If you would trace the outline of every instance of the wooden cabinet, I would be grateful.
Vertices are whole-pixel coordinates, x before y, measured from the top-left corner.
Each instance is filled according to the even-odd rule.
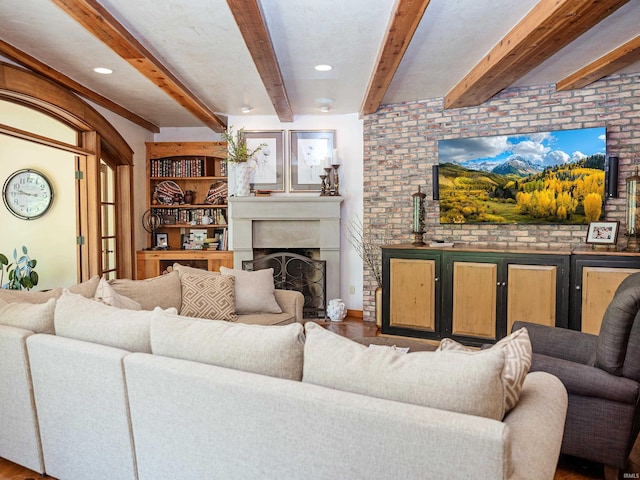
[[[524,321],[554,326],[567,326],[569,304],[567,296],[569,289],[569,255],[562,254],[467,252],[444,251],[443,256],[444,273],[443,280],[442,314],[443,334],[468,343],[482,343],[494,341],[507,335],[515,321]]]
[[[418,248],[403,246],[383,247],[383,333],[436,339],[451,337],[468,344],[490,343],[506,335],[515,321],[519,320],[564,327],[568,324],[569,305],[568,301],[570,258],[568,253],[540,253],[535,251],[520,253],[474,250]]]
[[[147,175],[147,206],[156,224],[153,238],[151,233],[146,237],[149,248],[162,246],[157,239],[162,239],[170,250],[182,250],[185,239],[196,229],[200,231],[198,237],[207,239],[214,244],[211,239],[218,239],[216,247],[211,249],[211,253],[220,252],[221,259],[225,258],[227,231],[227,171],[226,166],[227,144],[223,142],[157,142],[146,143],[147,155],[146,167]],[[184,255],[185,259],[200,252],[199,250],[187,250]]]
[[[439,252],[419,252],[414,249],[396,249],[391,251],[383,249],[383,270],[389,274],[384,276],[383,296],[386,292],[383,302],[383,332],[398,335],[421,336],[429,333],[434,339],[439,331],[438,321],[439,317],[440,302],[436,299],[440,298],[440,274],[441,256]]]
[[[572,311],[570,321],[570,328],[593,334],[598,334],[604,313],[616,290],[622,281],[631,274],[640,271],[640,254],[631,252],[600,252],[589,250],[576,251],[572,257],[571,296]]]
[[[145,250],[136,252],[137,266],[137,279],[143,279],[155,277],[167,272],[168,267],[172,267],[175,262],[196,268],[206,269],[212,271],[219,271],[221,265],[232,269],[234,265],[233,252],[229,251],[185,250]]]
[[[436,339],[450,337],[471,345],[493,342],[509,333],[514,322],[518,320],[578,330],[598,335],[603,315],[617,288],[626,277],[640,271],[640,253],[583,249],[571,251],[546,252],[521,250],[502,251],[478,248],[436,248],[396,245],[383,247],[383,333]]]
[[[206,229],[208,239],[218,235],[221,240],[218,246],[224,249],[223,240],[227,226],[227,186],[226,163],[227,147],[225,142],[156,142],[146,144],[146,159],[148,208],[161,220],[155,233],[166,234],[170,249],[182,249],[182,235],[188,235],[191,229]],[[148,235],[148,246],[154,245],[155,239]]]

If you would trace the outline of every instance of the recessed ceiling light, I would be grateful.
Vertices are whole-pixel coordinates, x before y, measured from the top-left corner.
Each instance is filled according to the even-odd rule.
[[[96,73],[108,75],[106,74],[112,74],[113,72],[113,70],[105,67],[97,67],[93,69]]]
[[[323,71],[323,72],[332,70],[333,67],[331,65],[325,64],[320,64],[313,67],[318,71]]]
[[[241,112],[244,113],[250,113],[253,109],[252,107],[247,105],[243,105],[241,108]]]

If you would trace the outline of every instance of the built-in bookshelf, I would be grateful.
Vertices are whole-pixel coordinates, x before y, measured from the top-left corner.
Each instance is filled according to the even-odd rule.
[[[146,167],[148,174],[147,189],[148,209],[150,213],[151,221],[147,221],[147,230],[154,230],[148,234],[147,248],[162,248],[170,250],[225,250],[228,224],[227,193],[227,166],[226,161],[227,147],[225,142],[155,142],[146,144],[147,160]]]

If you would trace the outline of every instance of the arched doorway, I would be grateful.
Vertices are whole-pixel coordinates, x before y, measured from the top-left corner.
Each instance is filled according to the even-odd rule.
[[[74,141],[56,139],[36,131],[28,126],[17,126],[0,122],[0,134],[12,138],[64,152],[73,156],[75,172],[70,184],[64,182],[65,187],[75,191],[76,203],[73,213],[76,222],[77,280],[82,282],[94,275],[102,275],[106,272],[108,277],[132,278],[134,259],[132,217],[132,173],[133,151],[110,123],[88,104],[67,90],[48,80],[24,69],[0,62],[0,99],[27,107],[49,116],[72,129],[75,134]],[[42,236],[53,232],[42,231]],[[105,234],[104,229],[111,229]]]

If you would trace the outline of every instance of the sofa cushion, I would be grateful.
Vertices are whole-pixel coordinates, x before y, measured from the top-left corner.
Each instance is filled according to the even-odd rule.
[[[116,292],[138,302],[141,306],[143,310],[153,310],[156,306],[165,309],[173,307],[180,311],[182,298],[180,279],[178,272],[171,272],[167,274],[143,280],[119,279],[110,280],[109,283]]]
[[[136,301],[116,292],[106,279],[101,278],[95,293],[94,299],[101,301],[107,305],[132,310],[141,310],[141,305]]]
[[[0,299],[10,303],[12,302],[35,303],[46,303],[50,298],[58,299],[62,294],[64,288],[61,287],[45,291],[23,290],[16,290],[0,289]],[[79,294],[87,298],[93,298],[100,279],[97,275],[88,280],[79,284],[69,287],[68,290],[73,293]]]
[[[636,286],[640,281],[635,275],[630,275],[619,285],[614,296],[605,311],[596,343],[596,357],[595,366],[602,369],[611,374],[619,376],[623,375],[623,370],[627,348],[627,343],[631,336],[632,328],[640,310],[640,289]],[[637,331],[634,331],[634,339],[632,343],[632,348],[637,349]],[[640,371],[629,373],[640,373]]]
[[[229,321],[238,321],[235,309],[235,277],[227,275],[218,275],[185,273],[180,277],[182,288],[182,307],[179,314],[186,316]]]
[[[282,326],[264,326],[184,317],[167,313],[155,308],[151,325],[151,346],[154,354],[200,362],[255,373],[299,381],[302,376],[304,338],[302,325],[298,323]]]
[[[504,389],[501,377],[505,356],[504,349],[492,349],[476,354],[461,352],[416,352],[403,354],[390,349],[372,349],[331,332],[312,322],[307,322],[305,326],[306,336],[304,351],[303,381],[331,388],[392,400],[501,420],[506,412]]]
[[[503,349],[505,353],[505,366],[502,373],[502,378],[505,388],[505,402],[507,411],[511,410],[518,402],[523,383],[530,369],[532,360],[532,348],[527,329],[523,327],[498,341],[495,345],[491,346],[492,349]],[[474,353],[480,353],[475,350],[469,348],[460,343],[448,338],[443,338],[436,351],[462,351]]]
[[[151,353],[150,336],[150,326],[152,311],[140,310],[128,310],[115,307],[65,291],[57,301],[55,307],[54,320],[56,335],[91,342],[137,352]]]
[[[180,264],[181,263],[173,263],[173,271],[177,271],[180,276],[188,273],[195,274],[206,274],[216,276],[222,275],[220,272],[205,270],[207,269],[202,269]]]
[[[220,267],[220,272],[224,275],[233,275],[236,279],[235,285],[236,297],[236,313],[240,314],[261,313],[282,313],[282,309],[276,300],[274,292],[275,288],[273,278],[273,268],[254,271],[246,271],[224,267]]]
[[[44,303],[32,303],[12,302],[10,303],[0,299],[0,324],[16,327],[32,331],[38,333],[54,334],[54,314],[56,298],[50,298]]]

